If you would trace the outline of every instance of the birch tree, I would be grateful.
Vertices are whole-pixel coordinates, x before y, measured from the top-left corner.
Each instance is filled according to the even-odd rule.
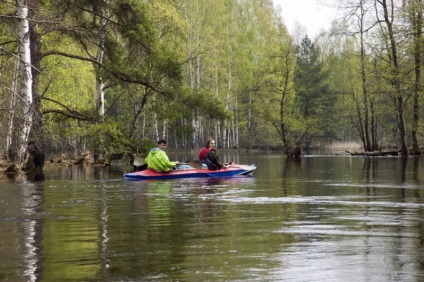
[[[20,85],[18,90],[19,92],[17,104],[19,104],[19,108],[12,109],[16,113],[13,115],[17,120],[13,123],[16,127],[16,131],[12,134],[12,145],[8,153],[8,157],[20,167],[22,168],[25,160],[25,155],[27,152],[27,144],[32,123],[32,106],[33,101],[32,84],[31,56],[30,45],[30,35],[28,2],[25,0],[16,0],[18,27],[18,34],[19,52],[18,50],[19,61]]]

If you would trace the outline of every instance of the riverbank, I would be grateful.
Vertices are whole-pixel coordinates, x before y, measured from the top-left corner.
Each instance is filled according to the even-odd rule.
[[[46,164],[51,164],[61,166],[108,166],[115,161],[127,159],[130,165],[132,163],[131,158],[127,155],[123,153],[114,154],[110,154],[100,157],[96,157],[90,152],[87,151],[79,154],[64,154],[46,157]],[[340,142],[318,148],[313,148],[306,151],[302,151],[302,154],[325,154],[336,155],[345,153],[346,150],[358,149],[360,148],[360,144],[353,142]],[[256,148],[250,149],[243,148],[231,149],[218,149],[220,156],[243,153],[254,154],[284,154],[284,150],[281,148],[274,148],[260,149]],[[168,155],[179,155],[191,160],[197,160],[200,148],[198,149],[166,149]],[[18,174],[23,172],[13,163],[3,158],[0,161],[0,173],[7,174]]]

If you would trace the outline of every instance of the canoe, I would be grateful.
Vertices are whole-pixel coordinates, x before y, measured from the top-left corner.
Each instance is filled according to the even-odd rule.
[[[192,178],[229,177],[242,176],[251,174],[255,171],[256,167],[255,165],[246,165],[232,164],[230,167],[217,170],[201,169],[192,168],[171,170],[170,172],[157,172],[151,169],[148,169],[136,172],[128,173],[124,174],[124,178],[128,180],[138,180],[161,179],[169,179]]]

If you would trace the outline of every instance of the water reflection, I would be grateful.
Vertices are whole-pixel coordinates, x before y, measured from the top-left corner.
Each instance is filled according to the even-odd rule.
[[[108,279],[107,271],[109,267],[108,243],[109,239],[108,230],[109,208],[106,186],[102,185],[99,190],[100,194],[99,195],[99,202],[100,200],[99,209],[99,250],[100,266],[100,270],[102,281],[107,281]]]
[[[45,171],[44,175],[46,180],[61,180],[65,179],[72,180],[102,180],[117,179],[122,180],[122,175],[131,167],[127,166],[111,166],[105,167],[97,166],[71,166],[73,167],[64,166],[46,165]]]
[[[35,281],[41,277],[41,254],[42,250],[40,234],[42,230],[42,221],[41,217],[42,213],[43,195],[43,188],[41,183],[29,183],[19,177],[19,183],[15,189],[10,189],[4,184],[0,185],[0,250],[2,264],[6,263],[6,269],[0,268],[0,281],[7,281],[8,277],[16,278],[14,273],[18,273],[21,280],[30,281]],[[13,179],[9,178],[7,183]]]
[[[21,233],[23,244],[23,250],[24,248],[23,257],[24,269],[23,274],[27,281],[37,281],[37,278],[41,276],[40,273],[41,268],[40,264],[41,252],[40,232],[42,229],[42,223],[38,216],[42,212],[41,208],[43,200],[43,194],[42,183],[37,183],[32,185],[26,185],[22,186],[22,201],[23,220]]]
[[[0,180],[0,250],[1,254],[0,281],[211,281],[215,280],[236,281],[245,280],[280,281],[422,281],[424,271],[424,202],[421,196],[424,189],[420,179],[421,172],[420,159],[382,158],[360,158],[340,156],[307,156],[299,162],[287,161],[282,155],[240,155],[240,163],[257,163],[257,170],[252,177],[190,179],[124,182],[123,175],[131,167],[91,168],[65,168],[46,170],[44,182]]]

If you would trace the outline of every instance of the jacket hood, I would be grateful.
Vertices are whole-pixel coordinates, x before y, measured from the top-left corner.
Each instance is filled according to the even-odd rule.
[[[153,148],[151,151],[152,154],[156,154],[158,152],[162,150],[159,148]]]

